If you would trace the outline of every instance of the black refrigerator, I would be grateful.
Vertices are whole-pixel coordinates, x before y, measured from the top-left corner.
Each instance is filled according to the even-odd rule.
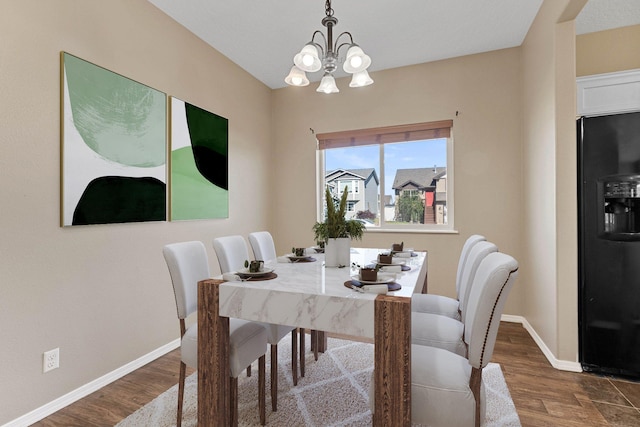
[[[578,141],[579,279],[579,357],[582,368],[586,371],[636,378],[640,378],[640,112],[596,117],[582,117],[577,121]]]

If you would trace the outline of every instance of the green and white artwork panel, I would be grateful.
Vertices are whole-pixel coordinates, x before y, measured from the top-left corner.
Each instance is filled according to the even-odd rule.
[[[171,110],[171,179],[170,183],[171,195],[170,220],[188,220],[222,218],[229,218],[228,169],[228,119],[183,101],[174,97],[170,97]]]
[[[167,97],[164,93],[64,52],[62,58],[62,226],[166,220],[166,198]]]

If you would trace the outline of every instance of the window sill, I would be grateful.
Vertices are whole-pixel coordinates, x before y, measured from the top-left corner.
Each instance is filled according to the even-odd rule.
[[[454,229],[421,229],[409,228],[405,229],[391,228],[367,228],[364,233],[384,233],[407,234],[459,234],[458,230]]]

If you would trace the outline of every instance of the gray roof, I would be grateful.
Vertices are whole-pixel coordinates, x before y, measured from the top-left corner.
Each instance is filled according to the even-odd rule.
[[[326,181],[330,181],[342,176],[343,175],[352,175],[355,177],[360,178],[368,182],[371,177],[373,177],[378,185],[379,183],[377,174],[374,168],[364,168],[360,169],[338,169],[326,172],[325,179]]]
[[[446,174],[446,167],[432,167],[428,168],[397,169],[392,188],[395,190],[400,190],[407,187],[421,189],[435,186],[435,181]]]

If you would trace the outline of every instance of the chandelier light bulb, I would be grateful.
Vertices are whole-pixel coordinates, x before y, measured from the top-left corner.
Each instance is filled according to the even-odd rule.
[[[352,44],[347,51],[346,60],[343,66],[344,71],[352,74],[358,72],[365,70],[370,66],[371,62],[371,58],[363,52],[363,51],[357,44]]]
[[[334,77],[330,74],[326,73],[323,77],[319,86],[316,91],[321,92],[328,94],[334,93],[338,93],[340,91],[336,85]]]
[[[352,80],[351,81],[349,85],[351,87],[362,87],[367,86],[373,83],[374,82],[369,75],[366,69],[362,71],[353,74]]]
[[[307,43],[302,49],[299,53],[294,56],[294,63],[297,67],[303,71],[308,72],[314,72],[320,70],[322,63],[318,55],[318,50],[316,46],[311,43]]]
[[[303,55],[302,61],[305,66],[309,67],[313,65],[314,60],[313,56],[309,55],[310,54],[307,54]]]
[[[362,58],[359,56],[355,56],[350,59],[350,63],[351,67],[356,68],[360,67],[362,64]]]
[[[292,86],[306,86],[310,83],[308,79],[303,71],[294,65],[291,69],[290,72],[285,79],[286,83]]]

